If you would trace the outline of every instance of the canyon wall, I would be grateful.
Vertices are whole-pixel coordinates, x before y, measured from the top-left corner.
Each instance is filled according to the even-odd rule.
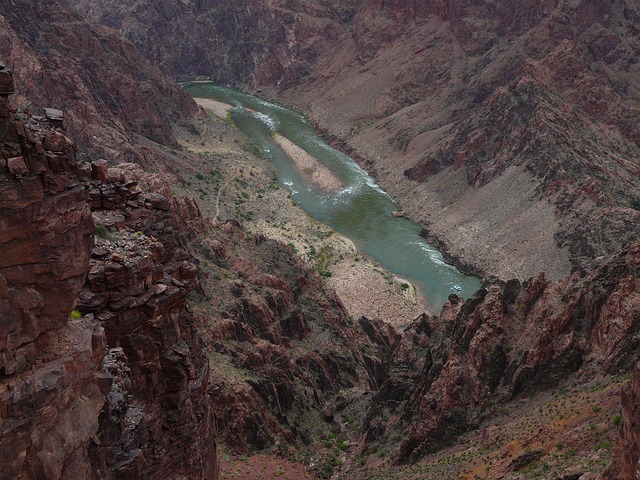
[[[45,10],[22,0],[0,6],[0,50],[14,66],[20,90],[7,102],[14,88],[6,67],[0,70],[0,119],[2,188],[0,386],[3,474],[7,478],[145,478],[167,472],[189,478],[217,477],[215,414],[224,441],[237,452],[318,441],[339,412],[363,415],[368,445],[401,434],[395,461],[414,461],[450,443],[483,420],[488,398],[506,403],[529,391],[551,389],[587,364],[606,375],[631,368],[637,359],[638,313],[639,212],[638,67],[638,8],[632,1],[462,2],[325,1],[311,2],[128,2],[55,1]],[[131,164],[108,168],[123,159],[158,167],[148,150],[135,147],[135,133],[172,146],[171,124],[197,112],[192,102],[133,47],[176,77],[205,75],[273,95],[303,109],[340,146],[354,154],[402,204],[408,215],[425,223],[425,234],[474,270],[514,281],[489,283],[466,303],[452,296],[439,317],[423,315],[401,334],[377,321],[351,319],[338,298],[283,245],[251,234],[232,221],[210,232],[192,201],[174,198],[165,182]],[[631,473],[638,458],[623,455],[635,446],[636,369],[624,393],[621,441],[614,451],[611,476]],[[36,116],[46,107],[62,108],[67,126],[84,148],[77,151],[54,115],[48,120]],[[87,16],[121,30],[133,43],[69,10],[71,2]],[[75,155],[106,159],[78,169]]]
[[[197,287],[197,269],[184,245],[205,225],[194,200],[175,197],[166,182],[157,174],[146,174],[138,165],[124,164],[109,169],[103,161],[93,163],[84,183],[96,228],[96,239],[86,283],[79,293],[77,308],[85,315],[92,315],[103,327],[109,349],[102,362],[102,372],[114,378],[105,405],[100,415],[97,439],[89,453],[97,478],[147,478],[161,475],[204,479],[217,478],[216,435],[214,416],[208,391],[210,369],[204,346],[200,339],[193,314],[187,310],[186,296]]]
[[[194,242],[193,248],[204,272],[200,294],[191,301],[204,341],[209,347],[213,359],[210,392],[221,438],[232,451],[243,454],[255,451],[277,451],[285,455],[295,444],[299,455],[308,448],[310,452],[331,432],[340,429],[333,416],[344,410],[355,411],[354,422],[361,422],[366,402],[371,392],[377,388],[384,368],[386,337],[397,340],[397,335],[390,326],[364,319],[357,323],[349,315],[339,298],[324,286],[321,277],[292,252],[291,247],[259,235],[253,235],[231,220]],[[386,333],[378,336],[366,334],[367,329]]]
[[[622,407],[623,419],[621,427],[620,439],[615,448],[611,464],[607,472],[603,475],[603,479],[613,478],[626,479],[632,479],[637,478],[640,470],[640,451],[638,447],[640,444],[639,432],[637,427],[640,420],[640,410],[638,407],[640,404],[640,366],[637,363],[631,374],[630,380],[623,390],[622,399]]]
[[[207,391],[209,365],[185,302],[186,294],[196,287],[196,269],[181,246],[191,228],[201,226],[202,220],[195,204],[174,198],[165,182],[132,166],[108,172],[105,160],[78,168],[74,145],[61,128],[59,112],[49,119],[10,112],[8,96],[14,89],[10,71],[3,65],[0,69],[1,194],[0,297],[2,315],[0,345],[1,478],[87,478],[147,478],[158,474],[212,479],[217,477],[215,424]]]
[[[640,273],[640,244],[635,243],[608,263],[602,265],[586,276],[575,275],[567,280],[552,283],[543,274],[522,284],[514,280],[502,285],[486,286],[464,303],[453,294],[437,318],[425,318],[412,324],[393,354],[388,376],[372,402],[368,437],[376,440],[387,429],[379,416],[384,409],[398,410],[404,422],[394,429],[408,429],[396,452],[399,460],[415,460],[455,441],[458,436],[480,425],[491,401],[507,402],[523,393],[553,389],[586,365],[598,364],[601,371],[608,374],[631,371],[636,361],[640,337],[640,294],[638,288]],[[629,387],[622,404],[632,405],[633,387]],[[629,430],[633,420],[629,418],[625,433],[629,445],[634,441]],[[407,365],[414,365],[414,379],[406,379]]]
[[[133,45],[109,28],[87,22],[71,8],[66,0],[57,0],[47,3],[46,7],[26,0],[17,0],[0,4],[0,56],[13,71],[17,92],[13,99],[15,106],[32,113],[42,114],[43,108],[50,107],[64,111],[67,130],[79,146],[80,159],[108,158],[111,162],[136,161],[145,165],[145,156],[134,145],[136,135],[141,135],[163,144],[177,146],[171,125],[195,113],[197,108],[193,100],[140,54]]]
[[[89,259],[93,241],[93,225],[84,189],[78,179],[73,143],[61,132],[32,120],[23,124],[9,112],[7,94],[14,92],[10,71],[3,66],[0,70],[0,175],[2,237],[0,241],[0,393],[2,478],[91,478],[91,466],[87,456],[88,447],[98,428],[97,417],[105,401],[100,381],[100,362],[105,352],[105,332],[98,322],[91,318],[69,319],[89,267]]]

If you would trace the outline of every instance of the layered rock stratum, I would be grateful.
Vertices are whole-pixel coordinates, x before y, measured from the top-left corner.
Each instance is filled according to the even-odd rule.
[[[54,112],[55,120],[10,112],[7,96],[14,91],[10,70],[0,67],[1,198],[0,291],[2,314],[0,345],[1,478],[147,478],[159,475],[181,475],[187,478],[216,478],[217,470],[215,423],[207,391],[209,364],[184,301],[187,293],[195,288],[197,270],[180,244],[201,219],[197,205],[174,198],[165,182],[132,166],[108,172],[105,161],[78,169],[75,146],[60,127],[60,117]],[[189,219],[195,225],[185,228]]]
[[[195,113],[198,109],[193,100],[157,68],[149,64],[135,48],[115,31],[86,21],[64,0],[48,2],[46,8],[34,2],[18,0],[3,3],[0,7],[0,56],[12,70],[16,83],[16,104],[27,110],[40,111],[47,106],[65,111],[66,129],[81,148],[79,154],[81,160],[105,158],[114,163],[136,161],[148,167],[153,163],[135,145],[136,134],[145,136],[163,144],[177,146],[171,125]]]

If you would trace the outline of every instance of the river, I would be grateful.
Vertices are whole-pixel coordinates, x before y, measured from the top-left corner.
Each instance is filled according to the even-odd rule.
[[[330,226],[338,233],[352,240],[360,252],[369,256],[387,270],[413,283],[425,299],[429,308],[437,313],[450,294],[455,293],[466,298],[480,288],[482,281],[476,276],[462,274],[455,266],[446,263],[438,249],[428,243],[419,234],[420,226],[406,219],[393,217],[392,212],[399,208],[393,198],[378,186],[373,178],[350,157],[326,144],[316,133],[315,128],[300,113],[243,92],[209,83],[193,83],[183,86],[192,97],[212,99],[234,105],[232,116],[234,123],[258,145],[275,166],[281,185],[289,191],[293,200],[316,219]],[[335,191],[326,191],[309,185],[302,177],[289,157],[274,140],[273,132],[279,133],[316,158],[342,181],[343,186]]]

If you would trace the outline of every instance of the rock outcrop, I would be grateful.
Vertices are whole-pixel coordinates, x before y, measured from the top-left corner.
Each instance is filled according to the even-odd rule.
[[[204,479],[217,479],[215,422],[208,395],[209,365],[191,316],[186,309],[185,295],[196,287],[197,268],[189,261],[190,256],[181,246],[203,221],[193,201],[175,199],[164,181],[131,165],[109,171],[104,161],[77,168],[74,144],[58,126],[60,118],[52,113],[51,121],[10,109],[7,96],[14,91],[10,70],[0,64],[0,224],[0,449],[1,479],[146,478],[157,475]]]
[[[102,374],[113,378],[106,404],[100,415],[97,439],[89,453],[97,478],[145,478],[174,475],[184,478],[212,479],[217,477],[216,438],[213,412],[208,394],[209,362],[199,337],[193,316],[186,308],[186,295],[197,287],[197,267],[189,261],[190,255],[183,247],[193,233],[203,227],[202,217],[194,201],[173,196],[167,184],[157,175],[145,174],[138,165],[128,164],[109,169],[104,162],[97,161],[85,170],[85,184],[97,234],[86,283],[80,293],[77,307],[83,314],[92,316],[104,327],[108,349],[102,364]]]
[[[640,432],[638,428],[640,424],[640,365],[637,363],[631,374],[631,379],[625,387],[623,392],[622,401],[622,409],[623,417],[621,426],[620,437],[614,449],[611,464],[607,472],[603,475],[602,479],[633,479],[637,478],[640,471]]]
[[[446,303],[439,318],[420,318],[405,332],[399,345],[394,351],[387,378],[371,405],[369,439],[378,438],[385,430],[377,414],[385,408],[396,409],[399,404],[404,424],[409,430],[399,446],[398,460],[413,460],[451,443],[461,434],[479,425],[483,418],[486,402],[493,400],[508,402],[521,393],[550,389],[588,363],[600,365],[604,373],[612,374],[630,370],[637,360],[640,326],[640,244],[635,243],[616,257],[584,277],[577,274],[565,281],[551,282],[541,275],[523,284],[515,281],[483,288],[464,303],[453,294]]]
[[[4,479],[35,478],[93,478],[87,452],[98,429],[98,414],[104,403],[100,367],[106,344],[105,333],[99,322],[91,318],[69,319],[88,271],[94,229],[85,191],[77,174],[74,144],[61,131],[31,117],[24,124],[9,111],[7,96],[13,89],[10,70],[0,66],[0,338],[0,477]]]
[[[221,437],[233,451],[243,453],[296,443],[304,446],[319,441],[332,427],[333,414],[366,402],[367,393],[377,386],[377,379],[384,375],[382,349],[390,334],[383,326],[366,321],[370,335],[365,334],[359,324],[352,322],[339,299],[323,287],[321,277],[298,259],[286,245],[260,236],[254,238],[234,222],[227,222],[196,246],[201,262],[208,265],[209,276],[203,286],[203,295],[194,301],[205,340],[213,352],[211,395],[219,422]],[[345,402],[343,396],[356,391],[353,402]],[[376,335],[378,329],[386,333]]]

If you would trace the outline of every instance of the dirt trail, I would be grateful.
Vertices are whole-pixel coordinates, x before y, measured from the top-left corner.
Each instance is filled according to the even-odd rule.
[[[220,198],[223,191],[227,186],[237,178],[239,172],[237,170],[219,189],[216,197],[215,214],[211,222],[214,227],[217,225],[217,220],[219,216],[220,212]]]

